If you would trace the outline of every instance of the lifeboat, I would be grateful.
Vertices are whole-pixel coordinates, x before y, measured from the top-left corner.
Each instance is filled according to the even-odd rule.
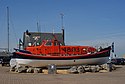
[[[107,48],[102,48],[99,50],[93,47],[89,46],[72,46],[60,44],[62,43],[55,39],[51,40],[46,40],[42,41],[41,45],[32,45],[25,48],[25,50],[14,49],[17,51],[13,53],[13,56],[10,62],[11,67],[12,66],[16,64],[16,65],[20,65],[36,67],[46,67],[50,64],[55,64],[57,66],[66,66],[83,65],[100,65],[105,63],[109,61],[111,46],[105,47]]]

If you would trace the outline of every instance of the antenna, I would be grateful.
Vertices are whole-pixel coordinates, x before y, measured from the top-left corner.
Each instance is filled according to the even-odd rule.
[[[37,21],[37,30],[39,33],[39,23]]]
[[[60,13],[61,17],[61,21],[62,29],[64,29],[63,23],[63,19],[64,15],[63,13]]]
[[[54,35],[55,31],[54,33],[54,28],[52,28],[52,32]]]
[[[9,7],[7,7],[7,27],[8,39],[7,38],[8,42],[8,53],[9,51]]]
[[[41,30],[40,29],[40,25],[38,21],[37,24],[37,31],[40,32]]]

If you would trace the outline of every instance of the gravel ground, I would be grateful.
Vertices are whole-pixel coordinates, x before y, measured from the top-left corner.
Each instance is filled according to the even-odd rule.
[[[9,67],[1,67],[0,65],[0,84],[125,84],[125,66],[120,66],[122,65],[118,66],[116,67],[118,67],[115,71],[102,73],[91,73],[75,74],[45,74],[37,73],[39,74],[29,73],[13,73],[9,72]]]

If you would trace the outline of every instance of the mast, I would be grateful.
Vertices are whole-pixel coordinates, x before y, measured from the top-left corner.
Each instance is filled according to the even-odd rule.
[[[8,45],[8,53],[9,51],[9,7],[7,7],[7,31],[8,37],[7,35]]]
[[[65,34],[64,29],[63,20],[64,14],[63,13],[59,14],[61,15],[61,22],[62,30],[63,40],[64,46],[65,44]]]
[[[37,31],[40,32],[40,29],[38,21],[37,24]]]
[[[62,29],[64,29],[63,22],[63,18],[64,14],[63,13],[59,14],[61,15],[61,21]]]

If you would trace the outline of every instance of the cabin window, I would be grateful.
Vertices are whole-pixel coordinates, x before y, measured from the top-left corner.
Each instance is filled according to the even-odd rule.
[[[53,44],[49,41],[44,45],[49,46],[51,46]]]
[[[37,43],[37,47],[38,46],[41,44]]]
[[[54,46],[58,46],[60,44],[58,42],[54,42]]]
[[[32,46],[32,44],[30,43],[28,43],[28,46]]]

